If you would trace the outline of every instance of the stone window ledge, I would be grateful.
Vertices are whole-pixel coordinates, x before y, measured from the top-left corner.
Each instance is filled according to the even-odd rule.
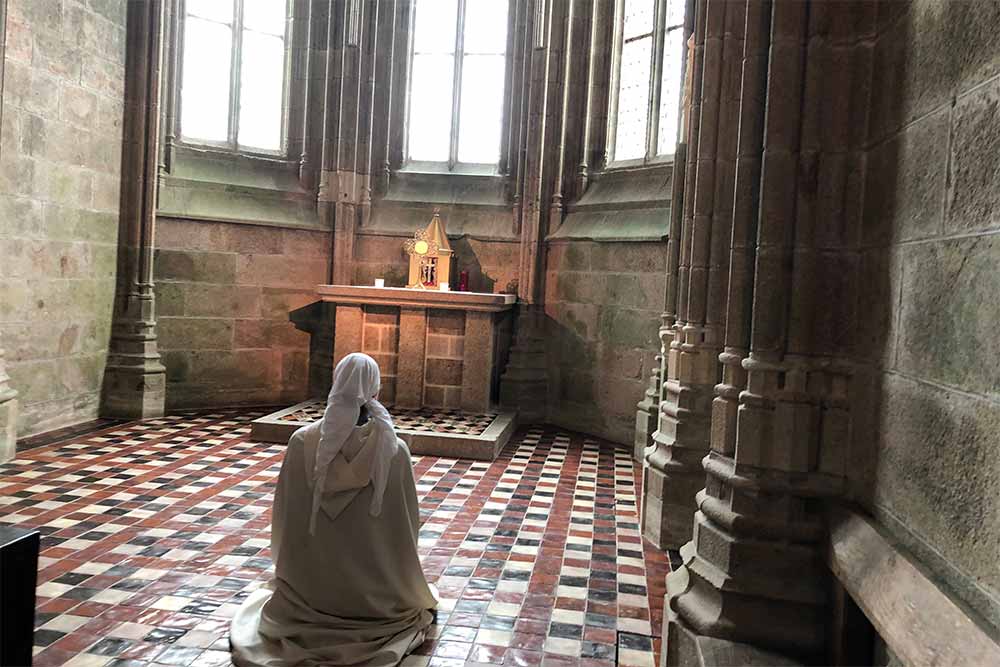
[[[581,240],[616,242],[638,242],[661,241],[667,238],[671,203],[670,198],[672,171],[672,164],[606,170],[593,175],[587,189],[580,198],[568,206],[562,223],[545,238],[549,243]]]
[[[330,231],[329,225],[323,224],[319,218],[315,199],[312,195],[225,184],[212,183],[165,177],[160,182],[157,216],[161,217],[249,224],[315,230]]]
[[[392,173],[387,191],[381,200],[387,202],[395,202],[403,204],[428,204],[490,207],[509,209],[510,203],[507,193],[507,177],[496,174],[446,173],[400,170]]]
[[[173,161],[171,172],[160,177],[157,215],[161,217],[237,223],[328,231],[330,227],[319,220],[315,191],[303,188],[299,181],[298,164],[294,162],[239,155],[221,155],[215,152],[184,150],[179,147]]]
[[[374,203],[370,220],[357,230],[356,234],[401,237],[411,237],[416,230],[425,228],[430,221],[433,207],[440,208],[449,239],[467,238],[480,241],[519,242],[512,209],[508,206],[496,206],[468,205],[464,203],[430,205],[417,202],[401,202],[380,200]]]
[[[412,236],[415,230],[424,228],[430,220],[434,208],[439,208],[450,239],[465,238],[486,241],[519,241],[512,205],[507,194],[508,178],[497,174],[435,173],[401,170],[392,173],[387,192],[373,201],[371,218],[356,233],[389,236]]]
[[[641,208],[620,208],[609,210],[596,210],[576,211],[568,214],[557,230],[546,237],[545,241],[550,244],[554,243],[578,241],[613,242],[659,242],[667,239],[670,210],[669,205],[665,207]]]

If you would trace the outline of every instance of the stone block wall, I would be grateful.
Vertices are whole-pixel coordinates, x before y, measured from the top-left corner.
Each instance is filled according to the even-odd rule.
[[[881,2],[878,35],[873,52],[873,75],[861,278],[869,290],[859,305],[862,338],[859,353],[868,366],[859,374],[851,470],[853,492],[933,573],[995,626],[1000,627],[1000,570],[995,563],[1000,536],[1000,467],[997,463],[1000,421],[1000,43],[996,36],[1000,6],[987,0],[950,1]]]
[[[0,149],[0,347],[4,348],[12,387],[20,393],[19,433],[21,437],[96,418],[109,336],[115,284],[125,49],[125,1],[86,2],[71,0],[8,0],[3,95],[3,120]]]
[[[157,223],[156,255],[154,260],[160,349],[167,372],[167,408],[260,404],[290,404],[307,396],[309,336],[289,322],[289,312],[316,301],[314,286],[329,280],[330,233],[250,225],[160,218]]]
[[[601,436],[624,445],[631,445],[636,422],[636,405],[642,398],[659,349],[658,326],[664,303],[666,244],[653,242],[606,242],[570,241],[549,244],[546,258],[545,295],[550,421],[564,427]]]
[[[427,318],[426,359],[424,374],[424,404],[430,407],[457,409],[461,408],[461,400],[463,377],[464,342],[466,321],[465,313],[460,311],[441,310],[429,309]]]

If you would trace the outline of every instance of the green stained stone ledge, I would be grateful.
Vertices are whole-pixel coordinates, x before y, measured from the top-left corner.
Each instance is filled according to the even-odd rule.
[[[161,180],[157,216],[165,218],[171,218],[241,223],[299,229],[329,231],[329,227],[320,221],[314,197],[283,191],[166,177]]]
[[[329,231],[329,226],[319,219],[315,190],[304,189],[298,180],[298,164],[236,155],[226,155],[180,147],[177,151],[170,173],[161,175],[157,215],[161,217],[250,224],[286,228]]]

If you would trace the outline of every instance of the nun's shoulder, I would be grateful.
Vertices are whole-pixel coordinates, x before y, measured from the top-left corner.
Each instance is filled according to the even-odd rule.
[[[301,448],[306,441],[312,438],[317,440],[320,435],[320,430],[321,422],[317,421],[301,427],[294,431],[288,442],[289,447]]]
[[[411,460],[411,453],[405,441],[397,437],[397,443],[398,451],[396,456],[401,456],[405,458],[408,462]]]

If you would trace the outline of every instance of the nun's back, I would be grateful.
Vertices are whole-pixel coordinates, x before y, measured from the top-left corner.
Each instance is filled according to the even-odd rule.
[[[312,474],[320,430],[319,423],[298,430],[290,441],[277,483],[272,520],[272,551],[277,575],[269,587],[251,595],[233,619],[231,636],[234,660],[240,665],[344,664],[393,665],[423,640],[424,632],[432,621],[431,610],[437,603],[421,571],[417,550],[419,515],[409,452],[402,442],[393,458],[380,514],[373,517],[370,512],[372,489],[350,466],[362,468],[371,424],[355,428],[328,476],[314,536],[309,533],[309,522],[312,499]]]

